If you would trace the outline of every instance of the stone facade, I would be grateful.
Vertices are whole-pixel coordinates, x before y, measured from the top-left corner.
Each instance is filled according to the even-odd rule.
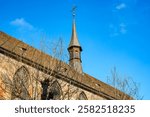
[[[48,85],[52,84],[56,82],[58,83],[59,88],[57,87],[60,91],[60,97],[57,99],[71,100],[69,99],[73,100],[80,99],[80,97],[84,99],[104,99],[104,98],[97,95],[92,95],[94,94],[81,88],[75,86],[70,83],[66,82],[61,79],[57,79],[57,77],[53,76],[51,76],[38,69],[28,65],[24,63],[20,60],[21,61],[18,61],[2,54],[0,54],[0,95],[0,99],[33,99],[40,100],[42,97],[42,93],[44,88],[42,86],[42,82],[46,81],[46,80],[48,81]],[[13,88],[17,88],[12,86],[15,85],[15,81],[14,80],[17,73],[20,73],[18,72],[23,72],[19,74],[23,75],[18,77],[20,78],[22,77],[25,79],[24,77],[29,77],[27,78],[28,82],[29,82],[27,87],[28,93],[24,95],[21,95],[21,93],[18,97],[12,94],[16,93],[13,90]],[[23,85],[25,85],[25,83],[20,84]],[[43,99],[45,99],[44,97]],[[21,80],[22,82],[22,79]]]

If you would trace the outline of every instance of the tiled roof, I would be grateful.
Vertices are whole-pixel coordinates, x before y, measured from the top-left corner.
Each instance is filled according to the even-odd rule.
[[[46,67],[49,68],[49,62],[52,58],[52,57],[32,47],[24,43],[23,42],[16,39],[2,32],[0,32],[0,47],[6,50],[14,53],[27,59],[35,62],[36,63],[41,64]]]

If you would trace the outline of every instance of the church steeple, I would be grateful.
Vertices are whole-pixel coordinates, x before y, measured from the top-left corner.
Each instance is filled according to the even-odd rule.
[[[77,71],[77,72],[82,73],[82,67],[81,62],[82,64],[81,58],[81,54],[82,48],[79,43],[77,36],[76,30],[75,17],[75,13],[76,7],[73,7],[72,13],[73,17],[72,32],[71,40],[68,48],[69,53],[70,57],[69,61],[69,65]]]
[[[76,28],[75,19],[73,19],[72,29],[72,33],[71,40],[69,46],[69,48],[73,46],[75,46],[80,47],[80,48],[82,52],[82,49],[80,45],[77,37]]]

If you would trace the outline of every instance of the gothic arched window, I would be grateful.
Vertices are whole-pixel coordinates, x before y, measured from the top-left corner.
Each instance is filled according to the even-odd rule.
[[[83,92],[82,91],[79,95],[78,100],[88,100],[86,94]]]
[[[59,100],[62,94],[62,92],[61,87],[57,81],[55,81],[50,85],[49,81],[47,80],[46,80],[42,82],[42,86],[43,90],[41,97],[42,100]]]
[[[56,81],[53,83],[52,84],[49,90],[48,95],[48,100],[59,100],[62,94],[62,91],[60,86],[58,82]]]
[[[21,100],[30,99],[30,96],[28,91],[29,83],[29,77],[30,79],[29,73],[27,69],[28,68],[26,68],[23,66],[17,70],[13,78],[13,84],[11,98],[14,99],[19,99]]]

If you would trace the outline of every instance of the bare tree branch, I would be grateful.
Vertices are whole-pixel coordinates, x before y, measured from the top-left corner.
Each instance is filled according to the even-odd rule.
[[[111,70],[112,77],[111,75],[111,77],[107,77],[107,80],[108,84],[112,85],[114,88],[118,89],[126,94],[122,95],[121,99],[126,99],[127,94],[128,95],[134,98],[135,99],[143,99],[143,96],[140,95],[139,90],[140,86],[139,88],[139,84],[134,81],[133,80],[131,77],[123,77],[119,76],[117,72],[115,66],[113,70]],[[117,90],[115,93],[116,97],[118,94]]]

